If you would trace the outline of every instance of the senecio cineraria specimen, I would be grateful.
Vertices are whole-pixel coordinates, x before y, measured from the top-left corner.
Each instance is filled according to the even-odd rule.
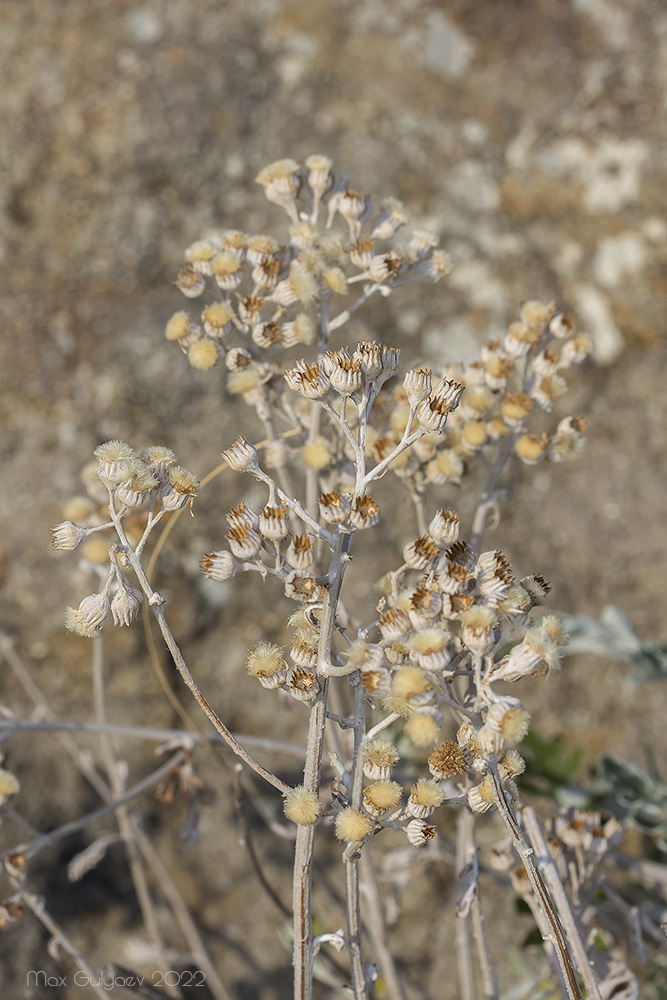
[[[199,689],[168,627],[162,595],[153,591],[141,564],[146,540],[163,516],[193,501],[199,484],[165,447],[138,452],[115,440],[97,448],[98,476],[108,494],[108,522],[88,528],[67,522],[52,529],[55,548],[75,549],[91,531],[116,530],[105,586],[67,612],[67,627],[84,636],[97,636],[110,614],[115,624],[128,625],[147,599],[183,679],[216,728],[239,756],[283,794],[285,816],[297,825],[293,887],[295,999],[312,997],[314,944],[311,927],[311,878],[315,832],[331,827],[342,844],[351,984],[356,1000],[369,997],[379,970],[364,959],[360,912],[360,864],[367,842],[387,828],[402,832],[416,849],[437,837],[436,811],[445,803],[459,807],[459,865],[468,879],[458,916],[471,923],[473,946],[464,932],[457,940],[461,997],[475,995],[471,955],[475,950],[485,997],[499,995],[482,920],[474,837],[476,814],[497,809],[509,834],[504,866],[525,882],[560,989],[569,998],[603,996],[611,973],[599,956],[595,972],[580,927],[582,913],[571,905],[532,812],[522,809],[517,783],[525,764],[517,746],[528,731],[529,715],[518,697],[498,691],[496,685],[552,671],[568,638],[556,616],[531,614],[544,603],[550,585],[537,574],[517,580],[504,553],[482,548],[486,517],[497,504],[500,475],[512,455],[529,465],[575,457],[582,443],[583,420],[568,415],[547,432],[548,416],[566,389],[563,373],[586,356],[588,343],[556,307],[528,301],[503,337],[484,346],[478,361],[434,372],[425,366],[399,376],[399,350],[373,341],[337,347],[331,338],[372,296],[390,296],[402,283],[438,281],[449,268],[432,235],[411,228],[403,205],[388,199],[376,213],[369,197],[355,192],[320,155],[308,157],[303,168],[290,159],[269,165],[257,177],[268,199],[284,209],[290,221],[287,239],[228,230],[210,234],[188,248],[176,284],[188,299],[206,299],[198,318],[177,311],[165,328],[196,369],[226,368],[228,389],[255,409],[267,439],[259,446],[240,436],[222,453],[230,469],[266,486],[265,505],[256,511],[242,499],[228,514],[227,546],[205,553],[200,568],[212,580],[226,581],[243,572],[257,572],[295,602],[289,650],[262,641],[248,651],[247,670],[263,687],[303,703],[308,720],[303,781],[292,788],[253,758],[234,738]],[[345,605],[341,590],[357,532],[372,531],[383,519],[376,483],[391,468],[414,502],[417,536],[404,545],[401,563],[381,580],[375,620],[362,624]],[[467,538],[456,511],[442,503],[428,516],[425,499],[461,482],[479,462],[489,473]],[[403,996],[391,957],[384,948],[381,974],[396,998]],[[131,543],[124,524],[140,505],[146,510],[141,534]],[[323,775],[323,751],[332,727],[339,727],[330,769]],[[407,746],[415,781],[407,788],[397,744]],[[329,710],[331,686],[342,687],[335,705],[348,704],[344,717]]]

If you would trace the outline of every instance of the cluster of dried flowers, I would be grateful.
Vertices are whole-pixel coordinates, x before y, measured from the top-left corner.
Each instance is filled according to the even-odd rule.
[[[240,437],[222,454],[231,470],[252,476],[267,487],[265,505],[256,511],[243,499],[228,512],[227,548],[206,552],[200,563],[204,575],[222,583],[247,570],[278,579],[286,595],[300,604],[291,620],[290,650],[262,641],[249,650],[246,669],[266,688],[303,703],[311,711],[304,782],[284,793],[284,814],[298,826],[295,875],[302,880],[295,896],[295,965],[304,981],[313,976],[308,909],[311,840],[303,832],[328,821],[346,847],[345,863],[353,866],[364,843],[385,827],[401,830],[416,847],[437,836],[432,813],[446,802],[480,814],[496,806],[513,834],[511,858],[496,863],[527,879],[539,897],[543,886],[511,808],[525,763],[517,748],[528,729],[529,715],[519,698],[498,692],[496,685],[550,672],[568,639],[557,617],[532,614],[543,605],[550,586],[539,574],[517,580],[504,553],[481,546],[486,516],[496,501],[500,475],[512,454],[528,465],[574,458],[583,443],[583,420],[569,415],[547,431],[548,416],[566,389],[563,372],[586,357],[588,341],[554,305],[528,301],[503,337],[485,345],[478,360],[466,366],[449,365],[436,374],[426,367],[409,370],[399,386],[388,385],[399,371],[399,350],[375,342],[361,341],[355,349],[333,346],[329,338],[370,298],[410,281],[436,282],[448,268],[433,236],[409,228],[405,208],[391,199],[379,211],[332,171],[328,158],[311,155],[303,168],[290,159],[274,163],[257,175],[268,199],[284,209],[290,222],[287,240],[229,230],[212,234],[189,247],[176,285],[190,299],[214,293],[197,320],[180,311],[167,323],[167,337],[178,342],[192,366],[204,370],[224,362],[229,390],[254,406],[268,436],[261,448]],[[137,454],[117,440],[98,447],[98,479],[106,490],[110,521],[84,528],[68,520],[53,529],[55,548],[74,549],[92,532],[114,527],[119,541],[109,549],[111,565],[104,588],[67,612],[67,626],[82,635],[97,636],[110,612],[116,624],[130,624],[145,594],[156,607],[164,602],[142,578],[141,557],[147,538],[164,513],[180,509],[194,497],[198,484],[167,449],[153,448]],[[369,489],[391,468],[406,485],[414,502],[418,536],[404,546],[401,564],[380,582],[381,599],[372,622],[358,622],[340,597],[355,534],[379,523],[382,508]],[[466,542],[457,513],[442,501],[442,487],[457,485],[480,457],[488,468],[488,483]],[[348,760],[335,759],[333,781],[327,789],[321,774],[321,746],[326,725],[339,725],[354,736]],[[328,689],[334,678],[355,705],[346,719],[328,711]],[[123,524],[141,504],[147,509],[143,530],[131,545]],[[411,772],[420,759],[422,774],[407,787],[397,744],[409,747]],[[272,348],[311,347],[308,357],[284,362]],[[359,934],[354,915],[358,903],[348,901],[349,935]],[[424,497],[437,490],[436,512],[426,518]],[[361,996],[364,971],[352,967],[355,996]],[[139,589],[124,578],[129,566],[138,576]],[[303,500],[293,485],[299,472],[304,477]],[[560,970],[569,971],[565,945]]]
[[[181,509],[193,500],[199,487],[198,479],[186,469],[176,464],[176,455],[165,446],[150,446],[136,454],[126,442],[112,440],[101,445],[94,451],[98,462],[95,469],[96,485],[101,488],[101,497],[93,484],[89,503],[77,501],[77,506],[90,522],[86,527],[71,520],[62,521],[51,529],[53,547],[57,550],[73,551],[97,532],[121,527],[119,542],[109,546],[102,557],[110,565],[101,591],[85,596],[77,607],[66,609],[65,623],[68,629],[82,636],[91,638],[100,634],[110,613],[115,625],[128,626],[138,615],[143,599],[142,590],[127,581],[126,574],[129,569],[128,550],[140,558],[149,536],[165,514]],[[137,522],[141,529],[132,547],[122,520],[132,517],[141,508],[145,508]],[[99,502],[104,497],[111,520],[100,517],[105,507]]]

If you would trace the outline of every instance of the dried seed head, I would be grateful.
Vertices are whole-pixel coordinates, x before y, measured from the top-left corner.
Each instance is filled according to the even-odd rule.
[[[351,843],[361,841],[371,833],[372,829],[372,823],[368,816],[361,812],[350,807],[347,807],[337,814],[335,820],[335,836],[341,841]]]
[[[317,796],[311,791],[301,785],[291,789],[285,798],[284,807],[285,816],[292,822],[299,825],[313,825],[321,813],[321,805]]]
[[[424,820],[415,818],[410,821],[406,827],[406,834],[411,845],[415,847],[423,847],[430,840],[438,836],[435,827],[429,826]]]
[[[210,263],[211,272],[218,286],[225,291],[233,291],[238,287],[243,279],[243,265],[237,254],[227,251],[223,251],[215,256]]]
[[[2,804],[7,796],[14,795],[20,791],[20,783],[13,773],[3,768],[0,768],[0,804]]]
[[[417,409],[417,418],[421,426],[428,431],[441,433],[444,429],[449,413],[456,408],[464,390],[464,386],[454,381],[443,379],[435,387],[429,397],[421,402]]]
[[[138,506],[145,501],[149,493],[159,485],[157,478],[149,467],[135,455],[123,465],[119,463],[117,470],[117,476],[115,492],[117,499],[127,507],[133,507]]]
[[[546,598],[551,589],[550,583],[538,574],[534,574],[524,578],[520,581],[522,585],[529,594],[534,606],[541,606],[546,602]]]
[[[225,326],[232,320],[235,314],[231,306],[226,302],[218,302],[210,304],[204,308],[201,314],[201,319],[207,333],[211,335],[219,335],[223,331]]]
[[[196,496],[200,484],[198,478],[188,470],[180,466],[174,465],[169,468],[167,480],[160,493],[161,502],[163,509],[171,511],[180,509]]]
[[[257,453],[255,448],[244,439],[246,438],[240,437],[226,450],[221,455],[234,471],[243,472],[255,472],[258,468]]]
[[[102,631],[106,617],[109,611],[109,604],[105,594],[90,594],[82,600],[76,609],[68,607],[65,614],[65,624],[67,629],[79,635],[92,638],[98,636]]]
[[[407,613],[395,608],[391,608],[379,616],[378,623],[384,639],[388,641],[395,641],[403,639],[407,636],[410,629],[410,620]]]
[[[448,633],[438,628],[426,628],[419,632],[411,639],[409,644],[414,658],[421,668],[430,671],[439,671],[449,663],[451,656],[447,646],[451,638]]]
[[[329,352],[325,357],[329,362],[329,375],[331,386],[335,391],[344,396],[348,396],[358,392],[362,388],[363,376],[359,360],[350,357],[344,349],[336,352]]]
[[[188,314],[184,310],[174,314],[167,323],[165,330],[166,339],[171,340],[181,340],[187,337],[191,330],[191,320]]]
[[[425,368],[408,371],[403,382],[403,387],[406,393],[410,406],[415,407],[430,396],[432,385],[432,370]]]
[[[189,246],[184,253],[185,260],[193,265],[198,270],[197,266],[210,261],[215,254],[215,248],[207,241],[203,240],[199,240]],[[207,273],[203,269],[201,273]]]
[[[225,549],[221,551],[213,551],[205,553],[201,558],[200,563],[200,569],[205,576],[220,582],[224,582],[232,578],[240,570],[240,565],[231,553]]]
[[[436,543],[443,545],[449,545],[458,540],[460,527],[460,519],[456,513],[449,508],[445,509],[440,508],[436,513],[429,524],[429,533]]]
[[[287,665],[283,657],[283,651],[281,647],[268,642],[259,642],[249,650],[246,660],[246,668],[249,674],[259,679],[275,677],[281,674],[283,680],[287,674]]]
[[[348,494],[340,494],[334,491],[329,493],[323,494],[318,498],[318,503],[321,514],[325,521],[336,524],[346,521],[351,511],[351,500]]]
[[[578,456],[581,452],[584,446],[585,421],[581,418],[571,416],[559,422],[556,433],[549,441],[547,452],[547,459],[554,463],[570,460]]]
[[[464,772],[469,766],[467,753],[457,742],[447,739],[433,749],[427,761],[430,772],[438,780],[451,777]]]
[[[555,615],[547,615],[540,619],[539,626],[543,633],[552,640],[559,648],[567,645],[569,641],[569,636],[563,624],[562,620]]]
[[[491,606],[482,605],[473,607],[469,610],[462,613],[460,617],[461,627],[460,639],[472,651],[479,654],[485,653],[494,645],[496,638],[495,628],[497,620],[497,614]]]
[[[533,404],[532,397],[525,393],[521,392],[514,392],[505,396],[500,405],[500,411],[504,420],[509,426],[514,427],[520,424],[529,414]]]
[[[544,632],[538,625],[527,630],[523,641],[514,646],[508,655],[501,660],[495,667],[493,671],[493,680],[516,681],[525,676],[539,676],[547,673],[558,665],[560,657],[558,650],[558,645],[551,636]]]
[[[252,355],[244,348],[232,348],[227,353],[225,359],[225,364],[228,370],[232,372],[238,371],[242,371],[249,368],[252,363]]]
[[[425,819],[444,801],[444,793],[437,783],[425,778],[420,778],[416,784],[412,787],[407,806],[408,813],[416,818]]]
[[[351,670],[356,670],[373,669],[383,665],[385,661],[383,649],[378,645],[370,643],[362,639],[356,639],[349,647],[347,651],[347,661]]]
[[[88,531],[71,521],[65,521],[54,526],[50,529],[52,538],[52,547],[56,550],[67,551],[71,551],[77,548],[86,537]]]
[[[394,676],[392,684],[392,694],[399,698],[407,701],[423,703],[424,700],[429,700],[433,691],[433,683],[421,667],[417,666],[403,666]]]
[[[268,165],[261,170],[254,180],[263,186],[265,195],[269,201],[280,205],[285,208],[293,203],[301,183],[299,172],[299,164],[292,159],[282,159]]]
[[[318,438],[304,444],[301,449],[301,455],[307,468],[316,471],[320,471],[328,466],[332,457],[329,444],[324,438]]]
[[[206,286],[205,279],[193,266],[189,265],[180,269],[175,283],[184,296],[191,298],[196,298],[203,292]]]
[[[442,724],[442,714],[429,706],[416,709],[405,722],[404,730],[405,734],[415,746],[421,749],[432,748],[436,743],[439,737]]]
[[[539,435],[527,434],[520,437],[516,442],[514,448],[515,453],[525,465],[535,465],[542,461],[545,456],[548,441],[547,434]]]
[[[124,442],[117,440],[111,440],[95,448],[94,454],[98,459],[98,465],[97,474],[101,481],[107,484],[116,484],[128,471],[128,462],[134,455],[133,449]]]
[[[371,496],[365,495],[354,500],[353,507],[350,517],[350,521],[356,528],[361,529],[370,528],[378,523],[380,514],[380,509]]]
[[[321,367],[317,362],[312,365],[308,365],[303,361],[298,361],[294,368],[286,371],[284,377],[290,389],[310,399],[322,398],[329,391],[330,385],[329,379]]]
[[[389,741],[379,738],[364,742],[359,750],[362,759],[364,775],[374,781],[388,779],[391,773],[391,768],[399,761],[399,754],[394,744]]]
[[[200,339],[190,344],[187,353],[188,363],[194,368],[201,371],[209,370],[217,363],[219,356],[217,347],[214,341],[207,339]]]
[[[428,463],[427,471],[428,477],[430,482],[436,485],[443,485],[448,482],[459,484],[464,470],[464,466],[462,458],[452,449],[444,449],[436,454],[435,459]]]
[[[484,813],[493,807],[495,803],[494,787],[489,777],[485,776],[480,783],[470,788],[467,796],[469,808],[476,813]]]
[[[260,532],[263,536],[272,540],[277,540],[286,537],[289,531],[288,509],[286,504],[283,504],[279,507],[275,507],[265,506],[259,513],[259,528]]]
[[[288,564],[297,570],[308,570],[313,566],[315,559],[315,545],[312,537],[305,533],[304,534],[293,536],[292,538],[285,557]]]
[[[292,599],[303,602],[315,602],[321,599],[323,592],[323,587],[316,582],[315,578],[306,571],[293,570],[285,579],[284,591],[286,596]]]
[[[348,288],[347,279],[343,271],[338,267],[324,268],[321,276],[324,283],[324,291],[338,295],[346,295]]]
[[[248,561],[253,559],[260,553],[262,546],[262,539],[260,533],[251,528],[243,524],[239,524],[232,527],[226,536],[234,556],[241,561]]]
[[[367,786],[363,790],[363,801],[366,808],[372,816],[376,816],[390,809],[396,808],[400,803],[402,795],[402,787],[396,782],[388,779],[384,779]]]
[[[131,585],[124,583],[117,591],[111,601],[110,608],[114,624],[117,626],[128,626],[137,618],[143,599],[143,594],[139,589]]]
[[[297,665],[310,670],[316,669],[318,661],[318,634],[312,630],[299,630],[292,643],[290,651],[290,657]]]
[[[320,690],[320,685],[315,672],[297,666],[291,669],[288,676],[288,692],[297,700],[309,703],[317,696]]]
[[[259,530],[259,519],[253,508],[248,505],[244,501],[240,501],[236,508],[230,508],[226,516],[227,521],[230,526],[244,525],[255,530]]]
[[[332,161],[326,156],[319,154],[312,154],[305,161],[305,165],[308,171],[307,177],[307,181],[312,191],[322,195],[330,186],[332,181],[331,173]]]
[[[512,748],[505,751],[498,762],[499,769],[501,777],[514,778],[524,773],[526,766],[525,760],[519,752]]]
[[[173,451],[165,446],[156,445],[147,447],[140,452],[138,456],[147,467],[151,470],[161,483],[166,482],[168,471],[175,463],[176,457]]]
[[[409,217],[407,211],[401,202],[394,198],[387,198],[382,203],[382,211],[375,219],[372,226],[371,237],[379,239],[391,239],[398,229],[409,222]]]
[[[427,534],[406,545],[403,549],[403,558],[405,562],[410,568],[419,570],[424,569],[430,565],[440,552],[439,548],[434,539]]]

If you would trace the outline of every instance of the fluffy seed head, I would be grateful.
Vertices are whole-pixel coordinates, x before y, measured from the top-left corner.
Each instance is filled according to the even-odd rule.
[[[190,331],[191,327],[191,321],[189,316],[185,311],[181,311],[174,314],[167,323],[165,330],[166,339],[171,340],[180,340],[186,337]]]
[[[319,471],[325,468],[331,461],[331,454],[328,443],[324,438],[319,438],[305,444],[301,449],[301,454],[306,467],[315,471]]]
[[[337,814],[335,821],[335,833],[337,838],[342,841],[348,843],[361,841],[372,832],[372,823],[368,816],[351,807],[347,807]]]
[[[392,688],[392,693],[399,698],[410,700],[425,693],[432,691],[432,683],[421,668],[414,666],[407,666],[401,668],[394,677]]]
[[[311,791],[300,785],[291,790],[285,797],[284,812],[287,818],[292,822],[299,825],[312,825],[317,819],[321,812],[321,805],[316,795]]]
[[[250,649],[246,661],[246,667],[250,675],[258,677],[274,675],[285,668],[286,664],[282,654],[282,648],[269,642],[260,642]]]
[[[65,624],[67,629],[81,636],[92,638],[98,636],[101,632],[109,609],[109,605],[106,598],[103,594],[91,594],[84,598],[76,609],[68,607],[65,614]]]
[[[363,797],[364,803],[369,812],[374,815],[395,807],[400,803],[402,794],[402,787],[396,782],[388,779],[384,779],[367,786],[363,791]]]
[[[438,715],[429,713],[424,709],[418,709],[406,720],[404,728],[405,733],[414,746],[425,749],[434,746],[440,734],[440,722]]]

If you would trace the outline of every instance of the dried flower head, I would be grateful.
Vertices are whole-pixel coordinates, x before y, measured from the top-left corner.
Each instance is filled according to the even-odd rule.
[[[427,761],[430,772],[438,780],[454,776],[466,770],[469,766],[467,753],[457,742],[447,739],[432,750]]]
[[[52,546],[55,550],[68,551],[76,549],[87,536],[87,530],[70,521],[65,521],[54,526],[50,529],[52,538]]]

